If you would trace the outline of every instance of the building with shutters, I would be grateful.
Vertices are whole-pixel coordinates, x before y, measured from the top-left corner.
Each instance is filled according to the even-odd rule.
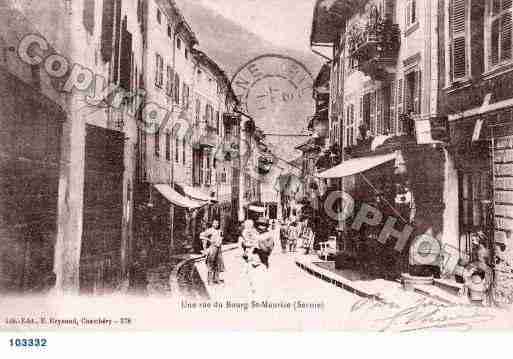
[[[192,111],[191,89],[193,82],[193,63],[191,53],[192,49],[197,43],[196,36],[174,3],[167,0],[140,0],[138,5],[144,44],[144,67],[141,75],[142,89],[144,93],[144,102],[138,115],[139,129],[137,199],[137,241],[139,253],[146,253],[149,265],[153,267],[168,263],[171,255],[190,251],[192,244],[190,240],[193,227],[192,223],[194,212],[206,204],[205,200],[195,200],[185,194],[184,187],[192,175],[192,151],[189,139],[191,131]]]
[[[311,36],[311,47],[331,64],[329,108],[329,143],[339,147],[341,164],[318,176],[325,177],[356,200],[356,211],[362,203],[373,204],[383,213],[382,228],[388,217],[396,218],[393,229],[398,230],[383,243],[376,241],[354,241],[354,238],[377,238],[375,227],[354,231],[346,221],[339,226],[338,247],[341,252],[336,266],[359,263],[374,274],[387,273],[393,278],[405,273],[421,276],[439,275],[438,264],[423,266],[412,263],[410,254],[412,242],[423,235],[434,237],[445,244],[456,245],[458,209],[455,203],[457,192],[454,186],[456,177],[447,137],[446,120],[440,110],[439,53],[438,22],[443,15],[439,10],[440,2],[428,0],[384,0],[352,1],[346,0],[326,1],[318,0],[315,5]],[[363,166],[368,159],[377,161],[372,167]],[[405,244],[399,252],[394,246],[402,240]],[[400,201],[411,197],[407,204]],[[353,168],[362,168],[354,173]]]
[[[124,95],[137,87],[138,73],[143,67],[142,37],[135,4],[113,0],[83,0],[79,1],[52,1],[41,4],[30,1],[8,1],[2,9],[1,47],[3,55],[2,74],[11,88],[6,89],[3,102],[14,96],[19,99],[6,105],[1,127],[9,129],[8,137],[25,146],[10,146],[6,153],[3,173],[14,175],[2,176],[3,186],[2,202],[9,213],[18,206],[16,218],[2,215],[2,230],[9,234],[2,235],[1,291],[37,292],[51,288],[60,292],[97,294],[112,292],[128,279],[133,237],[132,232],[133,194],[137,136],[137,126],[133,115],[136,105],[131,97]],[[35,52],[27,51],[28,59],[15,56],[17,50],[23,52],[23,42],[29,34],[38,39],[29,44]],[[22,116],[35,122],[29,129],[11,121]],[[20,96],[22,87],[28,96]]]
[[[144,109],[154,110],[157,118],[148,120],[149,110],[139,113],[144,124],[139,130],[139,201],[139,236],[142,247],[149,245],[156,249],[153,254],[153,266],[169,261],[170,256],[201,250],[198,235],[215,218],[219,218],[224,229],[232,216],[232,188],[233,168],[224,156],[224,140],[232,136],[238,121],[224,121],[226,114],[232,114],[237,101],[225,74],[217,63],[197,48],[198,42],[195,34],[175,4],[167,0],[140,1],[145,38],[143,82],[146,97]],[[151,244],[143,244],[151,237]],[[234,132],[233,137],[238,139],[238,134]]]
[[[477,255],[476,239],[479,232],[484,233],[487,240],[480,240],[490,253],[490,261],[495,267],[496,300],[510,302],[513,291],[511,234],[513,230],[513,169],[511,164],[513,160],[513,97],[512,0],[481,1],[461,0],[439,1],[438,44],[440,91],[439,96],[440,112],[448,116],[451,140],[457,174],[459,222],[458,246],[462,258],[474,260]]]

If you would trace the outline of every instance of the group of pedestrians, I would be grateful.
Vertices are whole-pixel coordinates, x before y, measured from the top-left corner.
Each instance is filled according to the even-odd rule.
[[[242,249],[242,257],[246,263],[253,268],[262,267],[268,270],[270,265],[269,258],[274,248],[275,242],[280,233],[276,221],[272,221],[270,225],[266,222],[259,222],[255,228],[254,220],[246,220],[242,225],[242,229],[239,238],[239,242]],[[200,234],[201,241],[207,269],[207,284],[210,285],[223,283],[224,281],[221,277],[221,273],[225,271],[225,266],[222,251],[223,235],[219,227],[219,220],[214,220],[211,226]]]
[[[305,219],[301,221],[293,216],[287,218],[281,228],[280,234],[280,238],[282,253],[293,252],[297,251],[298,247],[304,249],[306,255],[311,253],[315,236],[309,219]]]

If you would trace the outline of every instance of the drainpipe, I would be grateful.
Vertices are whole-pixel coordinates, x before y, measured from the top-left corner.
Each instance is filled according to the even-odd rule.
[[[172,66],[173,72],[177,71],[176,70],[176,41],[178,30],[179,25],[180,27],[181,21],[178,21],[175,27],[173,32],[172,47],[173,48],[172,55]],[[174,190],[174,169],[175,171],[174,160],[175,154],[173,150],[173,143],[170,143],[171,165],[171,185]],[[171,100],[171,116],[173,115],[175,107],[174,96],[174,90],[173,92],[173,97]],[[176,143],[176,138],[173,137],[177,134],[171,133],[173,142]],[[171,81],[174,87],[174,77]],[[174,128],[174,122],[171,127]]]
[[[239,178],[239,207],[238,216],[239,222],[245,221],[246,217],[245,212],[243,207],[245,190],[245,171],[244,173],[245,164],[243,163],[242,152],[243,145],[248,144],[245,128],[248,121],[253,121],[252,117],[242,112],[235,108],[234,111],[247,119],[240,121],[239,151],[239,161],[240,165]],[[250,149],[248,147],[248,152]]]

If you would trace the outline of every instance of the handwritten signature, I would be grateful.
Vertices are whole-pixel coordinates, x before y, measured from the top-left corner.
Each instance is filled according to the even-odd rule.
[[[461,304],[447,304],[434,301],[428,298],[424,298],[417,301],[412,305],[402,307],[394,303],[389,303],[370,298],[371,299],[363,299],[352,305],[351,312],[364,311],[369,311],[392,312],[388,315],[374,320],[378,325],[381,332],[392,331],[406,332],[433,329],[448,329],[466,331],[471,330],[473,324],[482,323],[492,320],[496,317],[488,312],[484,312],[486,308]]]

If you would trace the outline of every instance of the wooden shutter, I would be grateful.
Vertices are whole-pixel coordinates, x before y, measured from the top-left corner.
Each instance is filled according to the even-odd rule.
[[[380,134],[381,128],[381,119],[382,113],[381,106],[382,100],[381,91],[377,89],[376,94],[376,121],[375,127],[374,125],[375,130],[374,132],[376,136]]]
[[[360,122],[363,122],[363,97],[360,97],[360,103],[359,116]]]
[[[396,90],[396,83],[397,82],[393,81],[390,84],[390,109],[389,118],[390,130],[391,134],[395,134],[397,130],[396,123],[396,110],[395,112],[396,106],[396,98],[395,94]]]
[[[501,20],[501,52],[500,61],[506,61],[512,59],[512,15],[510,10],[502,15]],[[509,3],[509,8],[511,7],[511,0],[509,1],[504,1],[502,6],[508,6],[506,3]]]
[[[350,137],[351,139],[350,142],[352,146],[354,144],[354,140],[355,122],[354,106],[352,103],[350,106],[351,110],[350,117],[350,123],[351,125],[349,130],[350,132]]]
[[[113,76],[113,82],[117,84],[119,80],[120,61],[121,43],[121,30],[122,26],[121,21],[121,0],[115,0],[115,15],[114,25],[115,23],[114,30],[114,55]],[[126,22],[126,15],[123,21]]]
[[[104,62],[109,62],[112,56],[113,42],[114,11],[114,0],[104,0],[103,3],[102,24],[101,45],[101,51],[102,57]]]
[[[88,33],[92,35],[94,31],[95,19],[95,0],[85,0],[84,2],[83,15],[83,23],[85,28]]]
[[[452,0],[451,7],[451,28],[452,50],[452,63],[453,67],[452,72],[453,76],[453,80],[459,80],[467,76],[467,64],[468,60],[467,57],[466,34],[467,26],[468,0]]]
[[[178,103],[179,103],[180,99],[180,79],[178,74],[176,73],[175,72],[174,81],[174,90],[175,102]]]
[[[160,61],[159,59],[160,55],[158,54],[156,54],[155,59],[155,83],[158,87],[159,83],[159,71]]]
[[[127,25],[125,21],[124,24],[122,34],[121,48],[120,69],[120,86],[127,91],[131,91],[131,79],[132,75],[131,71],[132,55],[132,34],[127,31]]]
[[[421,72],[420,70],[415,72],[415,86],[413,96],[414,96],[413,101],[413,107],[414,111],[417,115],[421,113],[421,97],[422,85]]]
[[[370,127],[372,135],[376,136],[376,121],[377,123],[376,116],[376,108],[377,100],[376,102],[377,92],[375,91],[370,94]]]
[[[404,96],[403,87],[404,80],[403,79],[399,79],[397,85],[397,109],[396,107],[397,116],[398,130],[400,133],[404,132],[403,126],[402,122],[401,117],[403,113],[403,100]]]

